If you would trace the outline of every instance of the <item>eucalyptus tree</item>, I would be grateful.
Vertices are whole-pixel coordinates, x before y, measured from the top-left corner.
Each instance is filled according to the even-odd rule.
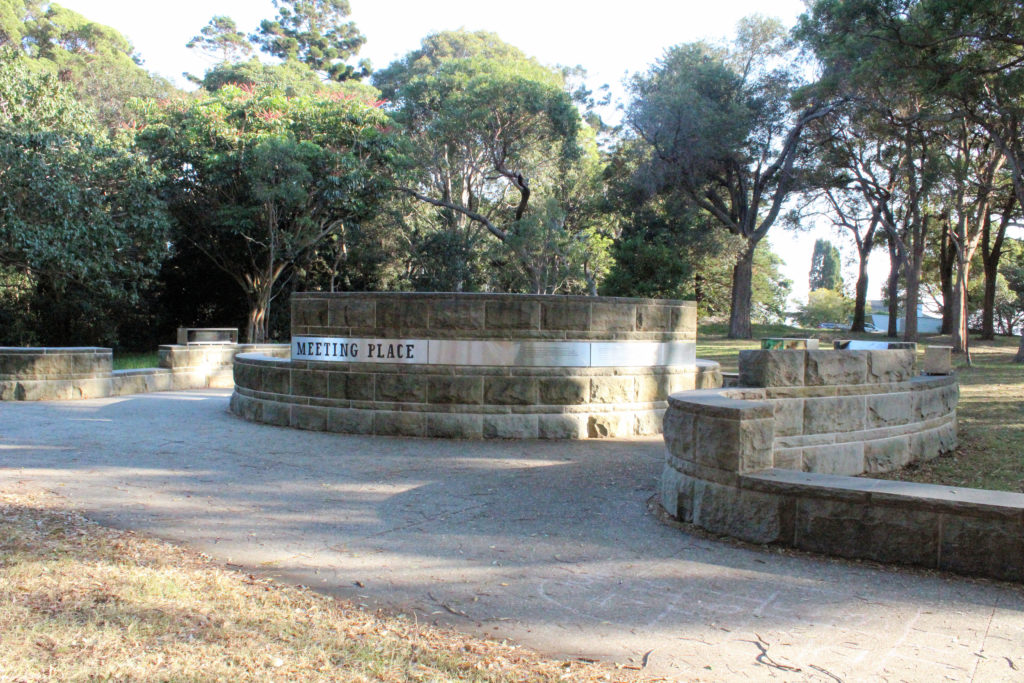
[[[403,191],[430,210],[416,217],[424,234],[446,250],[453,271],[448,281],[452,289],[491,285],[537,292],[551,292],[584,289],[594,292],[598,280],[608,266],[608,239],[603,233],[595,199],[599,197],[600,165],[593,131],[584,126],[562,71],[546,67],[489,33],[456,31],[427,36],[419,48],[374,75],[373,83],[381,90],[409,142],[409,176]],[[468,258],[496,242],[501,245],[491,262],[509,261],[515,268],[494,282],[493,274],[483,274],[484,282],[472,282],[465,266]]]
[[[208,96],[139,105],[140,142],[169,177],[165,195],[181,236],[236,282],[248,301],[247,337],[251,343],[267,339],[270,307],[298,263],[326,240],[343,232],[346,225],[372,217],[389,191],[394,138],[389,131],[389,120],[376,103],[338,93],[289,98],[277,91],[227,86]]]
[[[673,188],[713,218],[719,225],[743,240],[743,247],[733,268],[729,336],[734,339],[751,337],[751,286],[755,249],[776,221],[786,200],[802,188],[801,174],[810,152],[802,137],[809,124],[833,112],[833,104],[813,100],[797,111],[791,105],[792,97],[802,82],[802,71],[793,61],[792,45],[781,25],[775,20],[752,18],[741,21],[734,44],[725,48],[695,42],[671,48],[647,73],[634,76],[631,83],[632,100],[626,112],[626,122],[634,134],[651,148],[651,162],[646,170],[652,186]]]

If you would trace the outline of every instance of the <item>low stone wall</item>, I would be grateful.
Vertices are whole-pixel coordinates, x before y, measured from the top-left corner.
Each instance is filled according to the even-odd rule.
[[[718,365],[695,360],[696,308],[693,302],[590,297],[490,294],[386,293],[298,293],[292,297],[292,360],[278,361],[247,353],[236,358],[232,410],[246,419],[277,425],[350,433],[455,438],[595,438],[659,433],[670,392],[721,385]]]
[[[776,543],[840,556],[923,566],[1013,580],[1024,578],[1024,495],[860,478],[850,475],[891,470],[955,450],[957,387],[954,377],[915,376],[913,350],[828,351],[754,351],[740,353],[740,387],[671,395],[663,429],[667,452],[661,483],[661,503],[672,516],[714,532],[756,543]]]
[[[232,364],[234,356],[243,352],[256,352],[271,356],[288,356],[288,344],[260,345],[183,346],[169,345],[160,347],[160,367],[112,371],[112,349],[98,347],[0,348],[0,400],[62,400],[109,397],[148,392],[205,388],[232,388]]]
[[[109,396],[112,389],[112,352],[110,348],[90,347],[0,347],[0,400],[63,400]]]

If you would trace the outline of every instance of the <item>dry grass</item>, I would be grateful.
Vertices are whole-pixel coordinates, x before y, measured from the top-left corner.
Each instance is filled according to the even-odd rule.
[[[0,682],[102,680],[161,681],[572,681],[633,680],[633,673],[591,663],[547,661],[515,647],[421,625],[403,617],[372,614],[311,591],[220,568],[203,555],[129,532],[100,527],[78,514],[60,508],[57,497],[38,493],[0,494]]]

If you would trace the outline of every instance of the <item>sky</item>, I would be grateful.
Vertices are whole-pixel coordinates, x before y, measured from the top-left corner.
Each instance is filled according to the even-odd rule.
[[[591,89],[607,83],[618,101],[624,98],[623,80],[628,74],[646,70],[672,45],[699,40],[719,41],[730,37],[739,18],[758,13],[777,18],[790,27],[804,8],[802,0],[636,0],[602,9],[601,3],[573,0],[519,0],[513,3],[478,0],[350,0],[351,18],[367,38],[358,58],[369,58],[376,69],[418,47],[421,38],[436,31],[460,29],[491,31],[547,65],[584,66]],[[184,88],[188,85],[181,72],[201,75],[215,61],[184,45],[215,15],[230,15],[244,32],[252,32],[262,19],[277,16],[271,0],[179,0],[172,2],[145,0],[58,0],[59,4],[116,29],[129,38],[144,61],[144,66]],[[815,240],[820,237],[831,240],[840,249],[845,265],[844,276],[852,290],[855,272],[853,243],[826,225],[795,234],[775,225],[767,235],[774,251],[785,260],[784,274],[794,283],[790,302],[806,301],[808,274]],[[871,260],[869,298],[878,298],[887,270],[887,255],[876,251]]]

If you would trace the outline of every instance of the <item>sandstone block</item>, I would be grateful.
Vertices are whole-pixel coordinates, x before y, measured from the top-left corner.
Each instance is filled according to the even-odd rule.
[[[581,420],[581,416],[567,414],[538,415],[538,436],[542,439],[573,439],[586,438],[586,426],[585,417]]]
[[[695,304],[673,307],[671,327],[672,331],[688,339],[695,339],[697,327],[697,313]]]
[[[671,406],[665,413],[663,424],[663,437],[670,455],[682,461],[696,462],[696,415]]]
[[[515,439],[538,438],[538,419],[536,415],[527,415],[510,414],[506,415],[484,415],[482,429],[484,438],[507,439]]]
[[[425,414],[417,412],[383,411],[373,411],[373,433],[378,435],[397,436],[423,436],[425,431]]]
[[[640,375],[635,378],[635,384],[636,398],[637,402],[652,402],[661,400],[665,400],[669,392],[669,376],[664,374],[659,374],[655,375]]]
[[[636,313],[635,306],[621,304],[591,303],[591,331],[619,331],[630,332],[634,331],[636,323]]]
[[[888,350],[871,350],[867,351],[869,362],[867,381],[875,383],[904,382],[913,377],[915,366],[915,351],[908,349],[890,349]]]
[[[864,396],[842,396],[838,397],[808,398],[804,400],[804,420],[803,431],[804,435],[855,431],[863,429],[866,415],[866,400]]]
[[[803,434],[804,406],[804,399],[776,399],[771,401],[774,408],[774,416],[775,422],[774,431],[775,437],[785,437]]]
[[[660,434],[662,433],[664,410],[646,410],[636,412],[636,417],[635,434],[642,436]]]
[[[333,328],[370,329],[376,327],[375,314],[375,305],[373,301],[359,301],[330,299],[328,305],[328,325]]]
[[[692,522],[692,514],[687,518],[687,511],[692,510],[692,506],[682,504],[687,501],[692,501],[693,489],[693,482],[691,478],[676,470],[666,463],[663,468],[659,483],[660,503],[667,513],[678,520],[688,523]]]
[[[867,351],[850,351],[819,350],[806,352],[805,386],[825,386],[861,384],[865,382],[867,373],[868,361]]]
[[[578,405],[588,402],[589,397],[590,381],[586,377],[580,378],[566,377],[568,378],[552,378],[539,380],[538,385],[540,403],[544,405]]]
[[[378,373],[375,380],[375,395],[374,400],[380,401],[422,403],[426,401],[426,376]]]
[[[925,350],[925,355],[923,367],[923,374],[930,375],[947,375],[952,374],[952,346],[927,346]]]
[[[1023,581],[1024,577],[1024,526],[1019,518],[974,518],[951,515],[945,515],[942,526],[940,568],[966,574],[987,576],[1010,581]]]
[[[911,420],[912,398],[910,392],[898,392],[900,393],[870,395],[866,396],[866,428],[873,428],[907,424]]]
[[[900,436],[891,438],[866,441],[863,445],[864,453],[864,471],[871,473],[892,471],[903,467],[909,463],[912,458],[909,436]]]
[[[291,370],[291,394],[295,396],[318,397],[326,397],[329,395],[328,388],[328,373],[323,373],[318,371],[302,370]]]
[[[483,437],[483,416],[478,415],[451,413],[428,413],[426,424],[426,436],[441,438],[474,439],[479,439]]]
[[[350,373],[345,376],[345,398],[355,401],[370,401],[374,400],[375,394],[375,381],[376,375],[369,373]]]
[[[427,399],[429,403],[444,404],[454,404],[477,405],[483,403],[483,393],[484,381],[482,377],[472,377],[460,376],[456,377],[440,376],[435,376],[428,379]]]
[[[492,405],[535,405],[539,402],[538,383],[536,379],[527,377],[487,377],[484,381],[484,403]]]
[[[274,367],[263,367],[261,370],[261,379],[260,383],[264,392],[286,395],[290,390],[290,370]]]
[[[788,351],[744,350],[739,353],[739,372],[741,385],[755,387],[802,386],[804,381],[806,351]]]
[[[272,401],[262,401],[262,422],[272,425],[281,426],[290,426],[290,420],[291,404]]]
[[[290,420],[290,426],[296,428],[315,431],[325,431],[327,426],[327,415],[328,409],[324,407],[292,405]]]
[[[485,305],[485,322],[487,329],[492,330],[508,329],[527,330],[540,330],[540,306],[537,301],[516,299],[514,300],[487,301]]]
[[[570,302],[544,302],[541,307],[542,328],[546,330],[558,330],[589,331],[591,326],[590,303],[574,301]]]
[[[590,381],[590,403],[614,404],[633,403],[635,382],[633,377],[611,376],[613,377],[593,377]]]
[[[636,423],[634,415],[630,413],[625,414],[619,413],[599,413],[589,415],[587,424],[588,438],[630,437],[634,435]]]
[[[772,452],[774,468],[800,471],[804,471],[803,454],[803,448],[783,448],[775,447]]]
[[[428,317],[431,306],[417,300],[376,300],[375,305],[375,318],[376,328],[389,335],[407,331],[411,329],[425,329],[428,325]]]
[[[795,545],[801,549],[847,557],[857,557],[886,562],[935,566],[938,547],[938,514],[928,511],[921,511],[877,505],[810,498],[802,498],[797,501],[797,525]]]
[[[325,299],[297,299],[292,301],[292,318],[293,324],[311,327],[325,327],[329,324],[328,301]]]
[[[862,474],[864,470],[864,443],[856,442],[805,447],[801,451],[803,471],[824,474],[852,476]]]
[[[786,521],[784,517],[785,502],[782,497],[756,491],[745,490],[697,479],[693,483],[692,506],[693,523],[714,533],[725,534],[748,542],[765,544],[779,541],[785,537]]]
[[[672,314],[675,307],[652,305],[636,305],[636,324],[635,328],[637,331],[654,332],[660,332],[672,329]]]
[[[485,328],[485,307],[483,301],[466,301],[454,299],[436,301],[430,315],[430,328],[436,330],[481,330]]]
[[[374,413],[370,411],[342,408],[328,409],[327,424],[327,431],[352,434],[372,434],[374,430]]]
[[[927,388],[912,393],[912,411],[915,418],[919,420],[927,420],[947,413],[946,402],[944,397],[942,388]]]

